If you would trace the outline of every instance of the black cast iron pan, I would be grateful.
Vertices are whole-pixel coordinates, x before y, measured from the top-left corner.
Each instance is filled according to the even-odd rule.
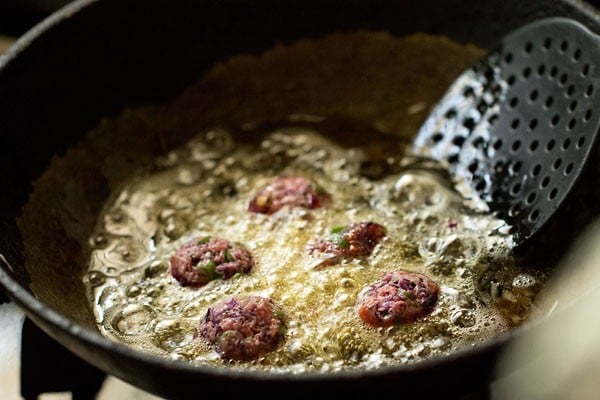
[[[215,62],[239,53],[259,53],[279,43],[289,43],[300,38],[320,37],[333,32],[363,29],[384,30],[399,35],[421,31],[447,35],[456,40],[488,48],[502,35],[534,19],[549,16],[572,17],[596,32],[600,32],[600,12],[582,1],[531,0],[469,1],[464,0],[378,1],[274,1],[117,0],[113,1],[79,0],[55,13],[21,38],[0,61],[0,236],[0,280],[6,292],[38,326],[74,353],[105,371],[150,392],[169,398],[197,398],[208,394],[280,397],[292,394],[335,394],[356,398],[361,393],[375,395],[408,395],[415,394],[457,396],[485,387],[493,378],[494,362],[504,346],[526,329],[543,329],[543,322],[534,323],[469,350],[412,365],[362,372],[331,375],[311,374],[294,376],[233,372],[229,370],[197,367],[144,354],[105,339],[95,330],[80,286],[81,266],[73,265],[68,259],[46,271],[27,271],[24,266],[22,237],[16,223],[32,189],[31,183],[48,167],[52,155],[63,154],[104,116],[116,114],[125,107],[152,104],[169,99],[195,80]],[[103,182],[97,182],[89,189],[97,192],[98,203],[88,206],[99,207],[107,192]],[[34,286],[46,288],[32,293],[30,277],[45,274],[47,278]],[[65,249],[47,248],[60,256]]]

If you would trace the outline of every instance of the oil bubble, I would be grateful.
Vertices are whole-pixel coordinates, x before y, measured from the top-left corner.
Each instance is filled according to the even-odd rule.
[[[176,151],[172,151],[161,157],[158,157],[156,161],[156,165],[159,167],[170,167],[176,164],[179,160],[179,156]]]
[[[356,283],[354,279],[348,277],[344,277],[340,279],[340,285],[344,288],[354,288],[356,285]]]
[[[324,363],[324,359],[322,357],[318,356],[312,358],[312,362],[311,362],[313,367],[318,368],[322,367]]]
[[[187,186],[195,184],[200,179],[201,175],[198,169],[190,166],[183,166],[178,169],[177,174],[177,182],[182,185]]]
[[[126,294],[129,297],[136,297],[141,294],[142,291],[140,287],[136,285],[132,285],[126,289]]]
[[[442,241],[435,237],[427,237],[419,243],[418,250],[419,253],[424,259],[429,260],[437,258],[440,254],[440,250],[442,246]],[[408,240],[408,237],[405,239]]]
[[[144,269],[144,277],[147,278],[152,278],[156,277],[160,275],[167,270],[167,267],[164,262],[160,261],[153,261],[149,266]]]
[[[434,215],[427,215],[424,220],[424,221],[427,225],[434,226],[438,225],[440,221],[438,217]]]
[[[104,253],[107,264],[111,265],[120,266],[128,268],[131,267],[132,263],[136,262],[145,251],[142,244],[126,238],[120,238],[114,241],[113,242],[110,247],[107,248]]]
[[[192,301],[192,302],[186,304],[182,309],[182,316],[189,318],[193,318],[199,316],[202,309],[200,302],[196,301]]]
[[[115,304],[121,303],[123,298],[122,291],[118,288],[114,286],[104,286],[99,294],[97,298],[97,303],[103,307],[101,308],[108,309]]]
[[[476,321],[475,317],[472,312],[464,309],[456,309],[450,314],[450,319],[451,323],[457,326],[465,328],[466,327],[470,327],[474,326]]]
[[[335,308],[343,307],[344,306],[348,306],[354,303],[354,299],[346,293],[344,292],[337,292],[334,299],[335,299],[333,305],[331,305]]]
[[[111,327],[118,333],[124,335],[138,335],[147,330],[152,320],[156,317],[156,313],[148,306],[136,304],[131,304],[124,307],[116,306],[118,308],[114,313],[111,319]]]
[[[434,349],[439,349],[445,347],[449,343],[449,339],[446,337],[438,337],[434,339],[433,339],[430,344],[430,347]]]
[[[442,248],[442,255],[447,257],[458,258],[462,258],[466,260],[471,260],[479,254],[480,250],[478,243],[473,239],[469,237],[452,234],[445,239]]]
[[[161,295],[162,291],[158,288],[154,287],[147,289],[146,294],[147,296],[153,298],[157,298]]]
[[[176,240],[184,234],[187,228],[185,222],[172,218],[169,221],[164,228],[164,232],[167,237],[172,240]]]
[[[123,221],[124,217],[122,211],[118,209],[116,209],[109,213],[109,217],[112,223],[119,223]]]
[[[209,148],[217,151],[222,154],[230,151],[233,146],[233,141],[230,134],[226,131],[222,129],[213,129],[206,132],[204,136],[204,142]]]
[[[165,208],[160,211],[158,218],[160,222],[165,222],[175,214],[175,210],[170,208]]]
[[[99,271],[91,271],[84,275],[84,282],[85,282],[91,286],[89,287],[96,287],[101,285],[105,283],[106,281],[106,275]]]
[[[419,207],[428,206],[430,207],[440,205],[445,199],[445,194],[438,190],[435,178],[424,173],[412,171],[403,174],[396,182],[392,190],[392,198],[408,206]]]
[[[404,345],[400,345],[393,354],[392,354],[394,358],[398,359],[402,359],[406,357],[408,350],[406,346]]]
[[[108,245],[108,240],[104,234],[100,233],[99,233],[92,238],[92,246],[96,248],[102,248]]]
[[[183,347],[191,343],[194,337],[194,329],[193,325],[182,321],[167,319],[158,322],[154,327],[153,332],[154,330],[153,340],[156,345],[166,351],[171,352]]]

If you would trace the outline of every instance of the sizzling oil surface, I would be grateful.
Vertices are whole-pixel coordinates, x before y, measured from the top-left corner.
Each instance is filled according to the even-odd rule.
[[[375,177],[367,167],[373,154],[385,152],[386,142],[374,133],[368,149],[359,146],[348,148],[330,139],[331,124],[320,124],[317,117],[312,124],[288,124],[267,130],[259,144],[236,142],[227,130],[216,129],[202,132],[181,148],[156,161],[154,166],[130,179],[107,203],[91,241],[93,249],[85,282],[102,334],[143,350],[195,363],[226,364],[195,334],[198,321],[212,304],[227,296],[253,294],[272,297],[286,312],[287,333],[279,348],[254,362],[230,365],[235,367],[294,372],[376,368],[384,365],[413,362],[430,356],[450,353],[462,347],[473,345],[518,325],[529,314],[532,300],[543,278],[539,272],[522,271],[510,257],[511,239],[502,220],[467,208],[461,198],[434,168],[399,157],[388,157]],[[360,291],[386,273],[398,269],[425,273],[439,283],[443,291],[433,313],[413,323],[377,329],[362,324],[355,309]],[[245,244],[255,255],[256,265],[249,275],[237,276],[228,281],[216,280],[199,289],[182,288],[169,274],[168,261],[173,252],[190,238],[218,235]],[[385,226],[389,233],[370,257],[316,270],[318,260],[305,252],[308,241],[326,236],[331,228],[361,221],[375,221]],[[306,176],[327,190],[333,197],[324,207],[315,210],[285,209],[269,216],[247,212],[247,204],[254,194],[272,178],[282,173]]]

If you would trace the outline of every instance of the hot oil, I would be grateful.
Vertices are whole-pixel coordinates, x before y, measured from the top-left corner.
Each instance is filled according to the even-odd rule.
[[[521,269],[511,257],[512,239],[503,221],[470,207],[435,164],[402,157],[400,149],[389,149],[389,136],[378,131],[368,132],[368,140],[338,142],[340,127],[333,122],[314,117],[300,124],[297,117],[277,127],[247,127],[238,131],[215,129],[202,132],[183,147],[157,159],[151,169],[142,171],[125,183],[106,204],[93,237],[89,272],[84,279],[101,333],[142,350],[198,364],[227,364],[196,335],[197,324],[211,305],[227,296],[258,295],[271,297],[285,310],[286,335],[279,348],[254,362],[230,365],[234,368],[300,372],[375,368],[392,364],[413,362],[432,356],[447,354],[484,341],[521,323],[529,315],[532,301],[545,277],[539,272]],[[427,274],[441,286],[441,296],[433,313],[412,323],[377,329],[363,325],[356,311],[357,299],[363,289],[386,273],[398,269]],[[218,235],[245,244],[253,253],[257,266],[247,275],[237,275],[229,280],[215,280],[198,289],[183,288],[169,275],[168,260],[177,248],[193,238]],[[361,221],[375,221],[387,227],[387,235],[370,257],[319,268],[319,259],[306,253],[309,241],[327,236],[331,228]],[[332,195],[323,207],[314,210],[284,209],[270,216],[247,212],[248,203],[258,189],[280,174],[306,176]],[[236,139],[240,137],[260,137],[256,143]]]

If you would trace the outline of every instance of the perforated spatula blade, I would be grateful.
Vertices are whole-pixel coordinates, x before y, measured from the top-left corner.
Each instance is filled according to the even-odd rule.
[[[576,21],[564,18],[548,18],[531,23],[505,36],[497,47],[460,76],[451,86],[426,120],[415,139],[412,150],[416,155],[436,159],[446,166],[451,174],[465,180],[472,196],[478,196],[487,203],[490,209],[514,228],[516,247],[521,246],[541,229],[565,201],[589,159],[595,145],[600,122],[600,38]]]

